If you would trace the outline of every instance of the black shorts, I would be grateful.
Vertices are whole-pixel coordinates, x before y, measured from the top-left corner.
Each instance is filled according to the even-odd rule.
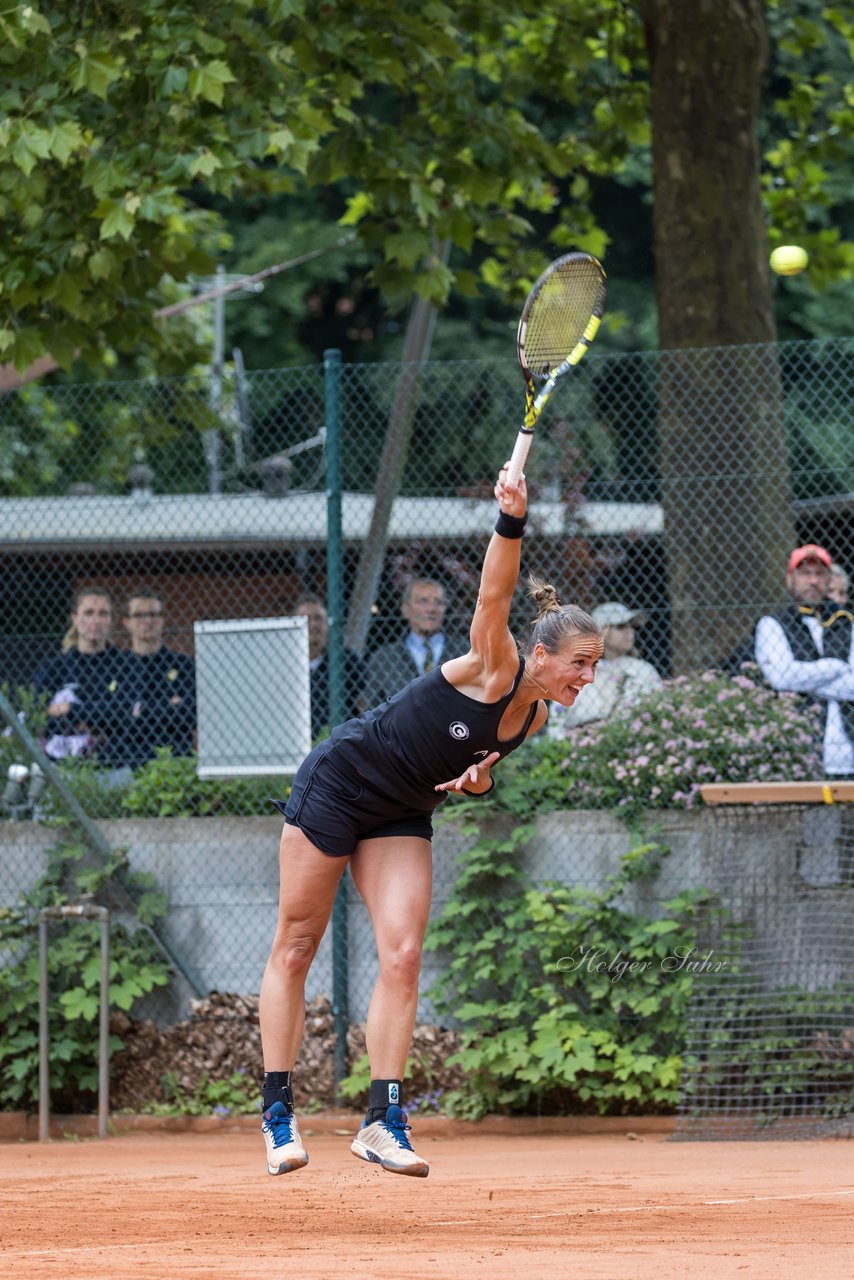
[[[330,758],[327,743],[320,743],[305,759],[297,772],[287,802],[273,801],[288,824],[296,826],[325,854],[338,857],[350,856],[361,839],[415,835],[431,842],[433,833],[431,812],[418,812],[404,807],[376,791],[364,780],[335,766]]]

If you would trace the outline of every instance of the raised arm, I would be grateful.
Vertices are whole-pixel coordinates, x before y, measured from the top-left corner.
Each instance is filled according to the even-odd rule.
[[[502,684],[516,673],[518,662],[517,646],[508,626],[512,600],[519,576],[521,557],[521,541],[527,513],[527,492],[523,476],[516,487],[506,484],[506,468],[501,472],[495,487],[495,495],[499,504],[499,516],[484,559],[478,596],[470,631],[472,652],[480,661],[486,679],[493,677]]]

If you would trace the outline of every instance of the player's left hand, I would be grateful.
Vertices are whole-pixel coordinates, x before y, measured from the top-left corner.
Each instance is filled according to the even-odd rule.
[[[461,793],[482,794],[491,789],[490,767],[500,759],[500,753],[496,751],[487,756],[484,760],[467,768],[461,776],[442,784],[437,784],[434,789],[443,792],[456,791]]]

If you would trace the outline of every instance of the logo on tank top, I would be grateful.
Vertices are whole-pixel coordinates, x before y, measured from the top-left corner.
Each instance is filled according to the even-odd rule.
[[[454,721],[449,726],[449,732],[452,737],[459,741],[463,741],[469,737],[470,731],[467,725],[459,721]]]

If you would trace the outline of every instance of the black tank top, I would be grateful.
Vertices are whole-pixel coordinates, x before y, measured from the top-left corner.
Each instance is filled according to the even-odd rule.
[[[501,719],[516,691],[526,666],[522,657],[511,690],[496,703],[482,703],[458,691],[443,676],[440,667],[418,678],[378,707],[334,728],[329,740],[329,762],[351,776],[354,772],[376,791],[405,806],[420,811],[431,811],[447,798],[445,792],[435,792],[435,785],[459,777],[465,769],[497,751],[503,758],[524,742],[538,705],[535,701],[521,731],[512,739],[500,742],[497,735]]]

